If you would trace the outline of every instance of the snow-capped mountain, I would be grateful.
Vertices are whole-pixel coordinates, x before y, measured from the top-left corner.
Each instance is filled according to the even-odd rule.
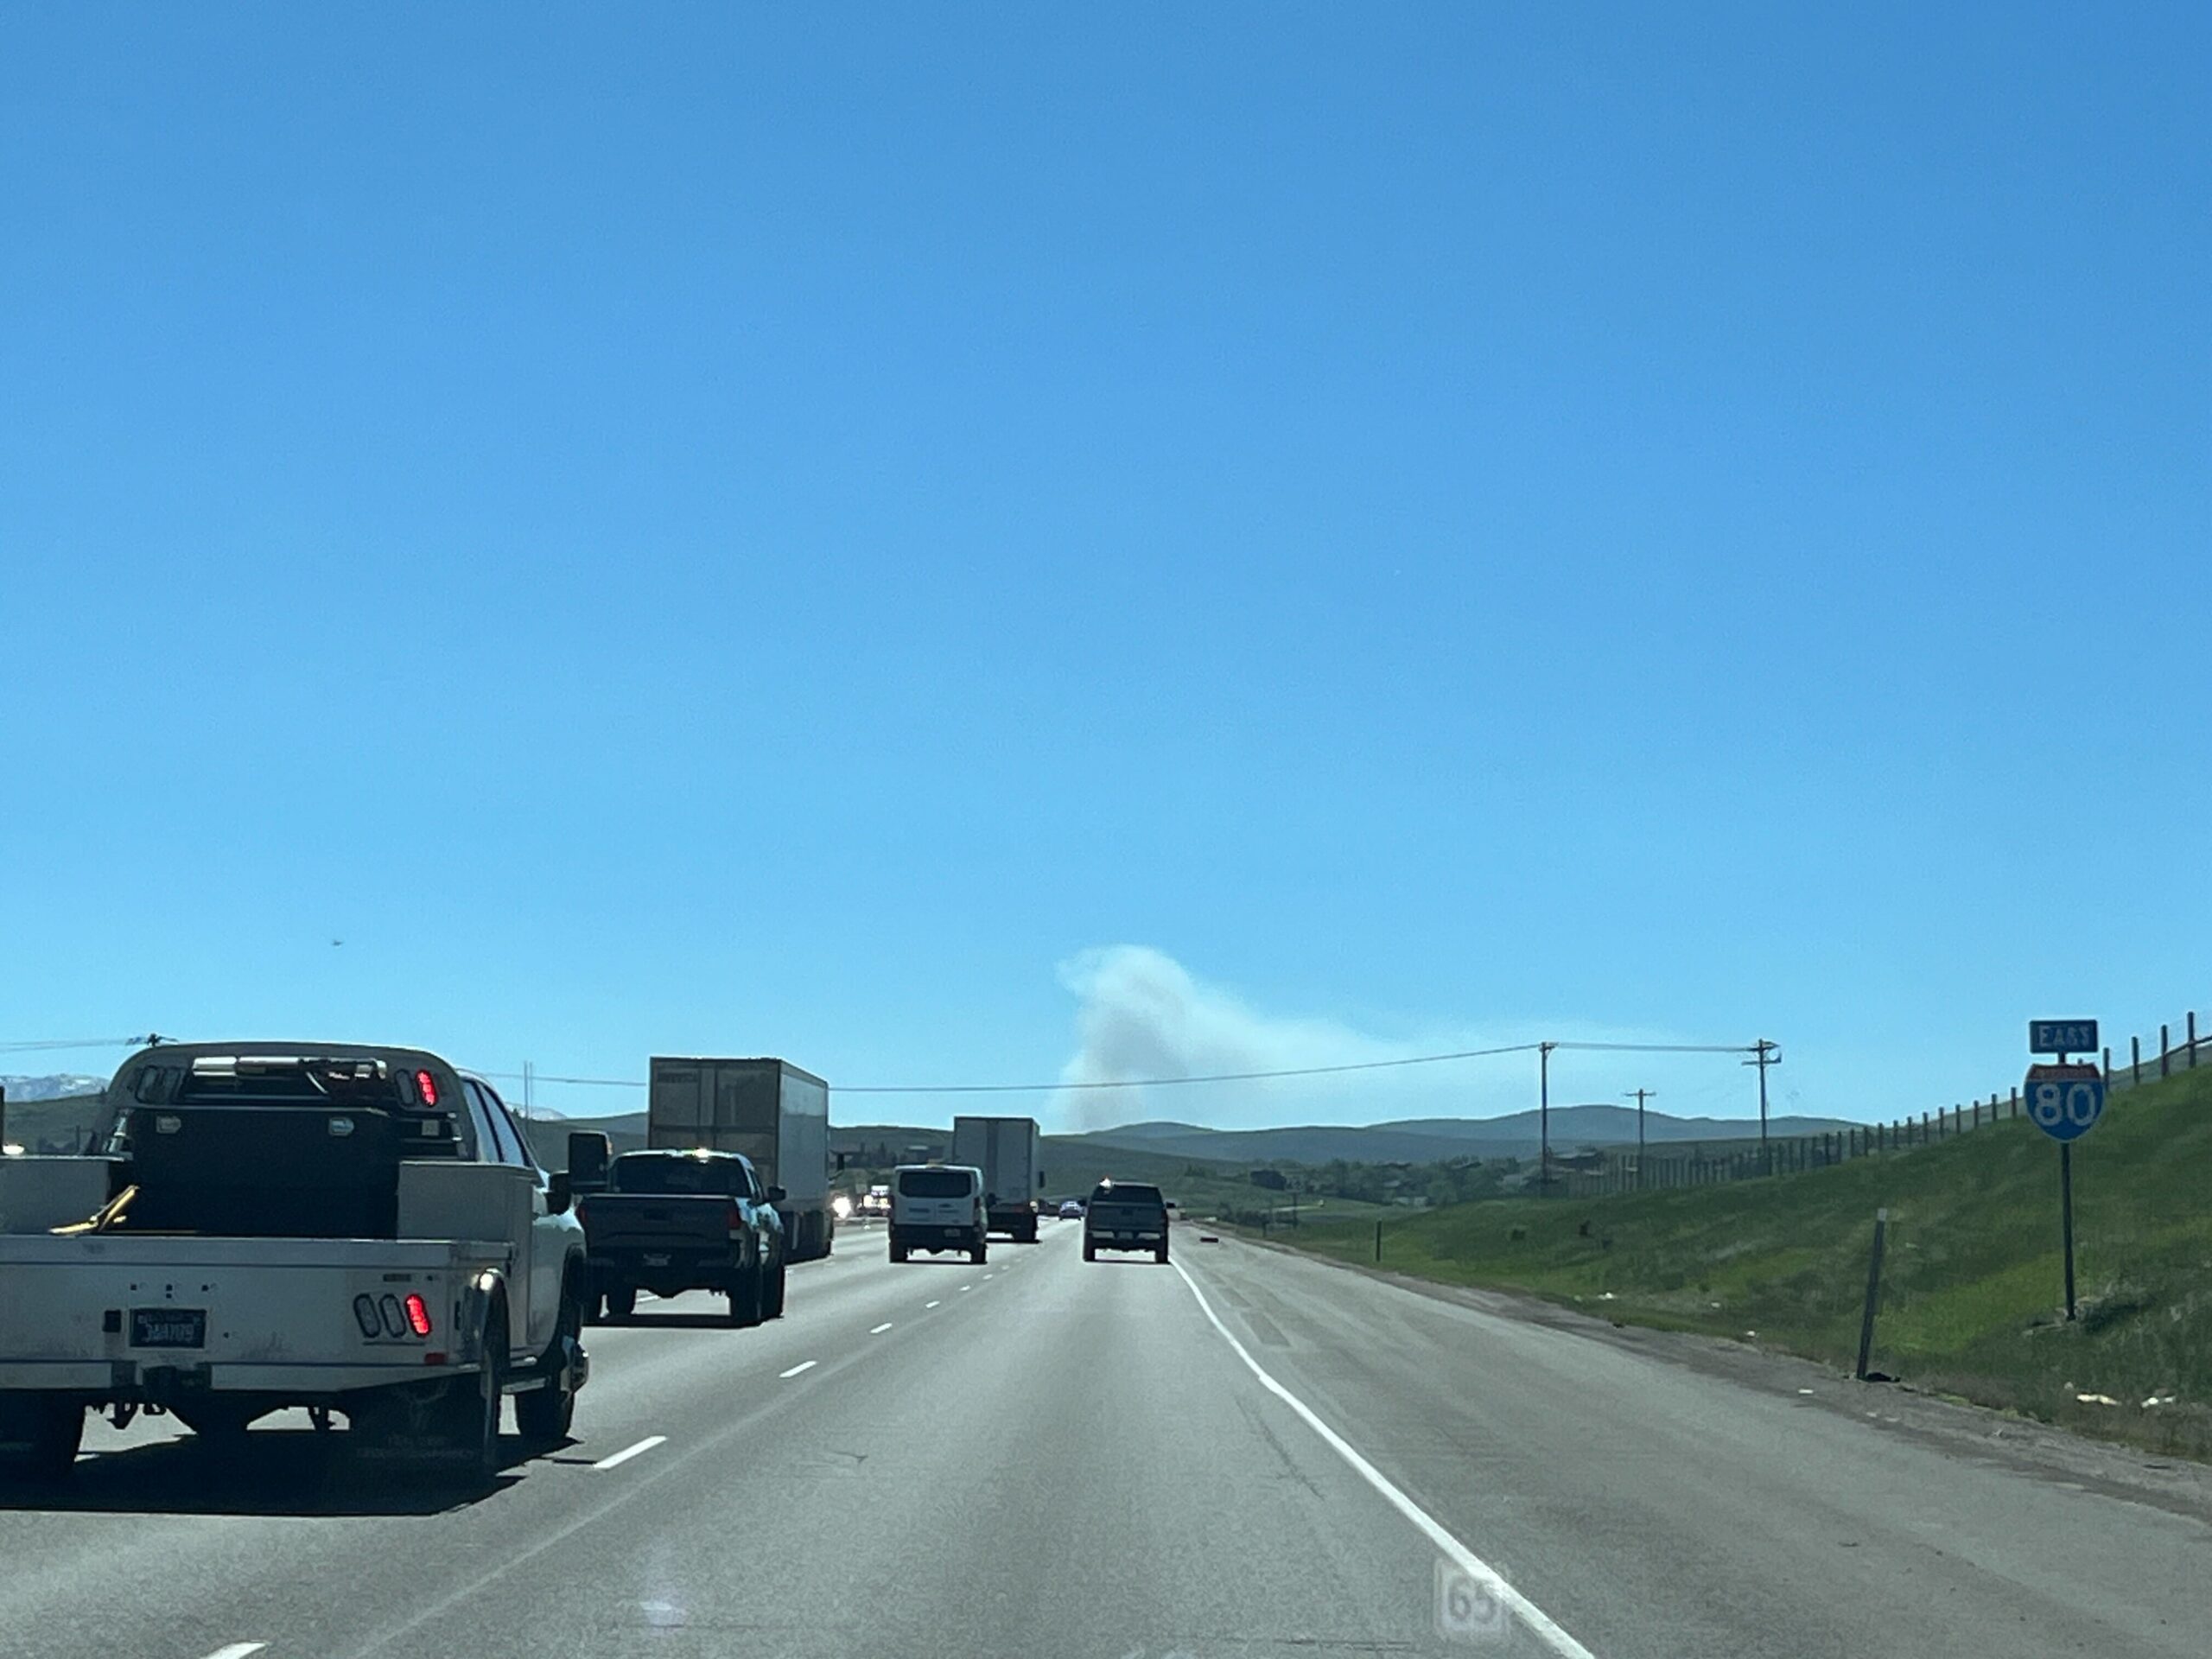
[[[39,1077],[0,1075],[0,1088],[4,1088],[6,1098],[10,1103],[43,1101],[98,1093],[105,1087],[108,1078],[75,1074],[54,1074]]]

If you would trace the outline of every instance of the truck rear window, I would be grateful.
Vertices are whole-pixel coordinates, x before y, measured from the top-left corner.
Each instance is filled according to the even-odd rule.
[[[229,1061],[203,1058],[197,1060],[179,1077],[173,1100],[176,1104],[334,1105],[398,1106],[404,1096],[391,1071],[384,1061],[306,1057],[243,1057]]]
[[[905,1197],[942,1198],[970,1197],[975,1191],[973,1176],[966,1171],[949,1169],[923,1169],[903,1172],[899,1176],[899,1192]]]
[[[1116,1183],[1110,1185],[1102,1185],[1094,1191],[1091,1203],[1118,1203],[1164,1208],[1164,1199],[1160,1191],[1156,1185]]]
[[[633,1158],[626,1155],[614,1160],[610,1173],[612,1189],[621,1193],[675,1195],[695,1194],[731,1196],[747,1192],[741,1166],[732,1160],[672,1157]]]

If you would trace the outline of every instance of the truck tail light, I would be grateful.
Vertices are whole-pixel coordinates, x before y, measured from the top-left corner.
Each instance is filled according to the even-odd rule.
[[[409,1327],[414,1336],[419,1338],[427,1338],[432,1332],[432,1320],[424,1298],[418,1294],[410,1293],[404,1297],[404,1311]]]
[[[746,1224],[743,1211],[737,1204],[732,1203],[728,1209],[726,1217],[727,1229],[730,1234],[736,1235],[745,1230]]]
[[[438,1091],[434,1077],[426,1070],[418,1070],[414,1077],[423,1105],[434,1108],[438,1103]]]
[[[353,1298],[353,1309],[359,1326],[365,1338],[373,1338],[379,1335],[382,1328],[379,1315],[373,1298],[365,1294]]]

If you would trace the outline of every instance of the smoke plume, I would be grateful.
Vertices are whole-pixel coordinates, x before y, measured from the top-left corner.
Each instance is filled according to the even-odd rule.
[[[1350,1064],[1396,1058],[1419,1050],[1369,1036],[1332,1020],[1276,1018],[1255,1010],[1228,991],[1198,979],[1173,957],[1150,947],[1124,944],[1087,950],[1059,964],[1059,979],[1080,1001],[1076,1020],[1077,1051],[1062,1070],[1063,1083],[1088,1084]],[[1187,1091],[1134,1088],[1065,1089],[1053,1097],[1050,1111],[1056,1123],[1085,1130],[1158,1116],[1217,1122],[1262,1096],[1280,1106],[1287,1097],[1313,1096],[1313,1086],[1286,1083],[1197,1086],[1179,1107],[1174,1103]]]

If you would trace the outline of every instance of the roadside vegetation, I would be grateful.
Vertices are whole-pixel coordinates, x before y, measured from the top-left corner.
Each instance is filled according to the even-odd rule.
[[[2056,1147],[2024,1119],[2006,1121],[1948,1142],[1771,1179],[1599,1198],[1514,1198],[1391,1212],[1382,1227],[1382,1266],[1442,1281],[1526,1292],[1624,1322],[1690,1331],[1783,1349],[1848,1370],[1855,1360],[1875,1210],[1887,1206],[1890,1224],[1872,1367],[1910,1385],[2169,1452],[2212,1459],[2212,1067],[2113,1096],[2104,1119],[2074,1150],[2079,1320],[2064,1321]],[[1375,1224],[1308,1215],[1297,1230],[1271,1230],[1277,1241],[1361,1263],[1375,1259]]]

